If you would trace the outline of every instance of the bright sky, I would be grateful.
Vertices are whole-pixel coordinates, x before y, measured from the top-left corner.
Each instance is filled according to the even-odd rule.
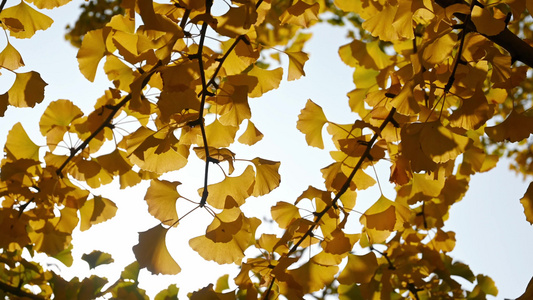
[[[248,216],[258,216],[262,213],[269,213],[270,207],[279,201],[293,202],[310,184],[319,188],[324,185],[319,169],[332,163],[328,151],[334,149],[330,142],[325,150],[307,147],[303,136],[296,128],[297,116],[308,98],[323,107],[328,118],[339,123],[352,123],[356,117],[349,109],[346,95],[353,87],[352,70],[341,62],[337,54],[338,47],[349,42],[344,38],[345,32],[326,25],[320,25],[313,29],[314,36],[305,49],[312,54],[305,68],[307,77],[295,82],[282,82],[281,87],[261,98],[251,100],[253,120],[258,129],[264,133],[264,139],[253,147],[236,145],[229,148],[240,158],[250,159],[260,157],[281,162],[282,185],[264,198],[250,199],[243,209]],[[533,274],[533,261],[529,258],[533,243],[533,228],[526,220],[519,200],[526,190],[528,183],[508,172],[506,163],[502,161],[495,170],[474,176],[466,197],[452,208],[450,218],[445,228],[456,232],[457,245],[451,256],[471,266],[474,273],[486,274],[494,279],[500,292],[498,299],[519,297]],[[98,73],[95,83],[90,83],[79,73],[75,56],[77,51],[63,39],[65,25],[76,19],[81,1],[75,2],[46,13],[56,21],[48,31],[38,33],[31,40],[9,40],[22,54],[28,70],[37,70],[48,84],[44,102],[33,109],[21,109],[9,108],[5,117],[0,118],[0,145],[4,144],[7,131],[17,122],[22,122],[26,130],[37,144],[46,144],[38,131],[38,120],[49,102],[59,99],[70,99],[86,113],[90,112],[94,102],[110,84],[101,69]],[[105,224],[97,225],[86,232],[74,234],[74,257],[77,261],[71,269],[59,264],[51,269],[60,270],[65,277],[98,275],[107,277],[113,283],[123,268],[135,259],[130,247],[137,243],[138,232],[147,230],[159,223],[148,214],[147,206],[143,200],[147,184],[119,192],[116,184],[94,192],[115,201],[119,207],[117,216]],[[197,210],[183,220],[176,229],[172,230],[166,240],[171,252],[183,271],[176,276],[152,276],[142,271],[141,287],[152,297],[171,283],[177,284],[180,289],[180,298],[213,282],[221,275],[227,273],[234,275],[238,272],[234,266],[224,266],[204,261],[188,247],[188,239],[203,234],[211,219],[205,210]],[[178,190],[183,196],[200,201],[196,190],[203,184],[203,164],[191,153],[190,165],[184,169],[163,178],[183,182]],[[90,271],[86,262],[79,261],[83,253],[89,253],[95,249],[111,253],[116,262],[110,266],[102,266]],[[358,194],[356,210],[363,211],[378,199],[380,191],[377,186]],[[394,200],[394,190],[388,181],[389,173],[388,166],[377,166],[376,172],[385,196]],[[0,93],[6,92],[14,78],[5,70],[0,77]],[[280,232],[275,226],[264,221],[257,232]],[[219,170],[211,168],[210,182],[215,183],[222,176]],[[183,215],[194,207],[178,201],[179,214]],[[358,227],[358,215],[354,213],[349,222],[355,231]],[[260,253],[251,248],[246,254],[254,257]],[[245,168],[246,164],[237,164],[236,175]],[[5,39],[1,38],[0,47],[5,47]],[[56,263],[48,258],[47,263]]]

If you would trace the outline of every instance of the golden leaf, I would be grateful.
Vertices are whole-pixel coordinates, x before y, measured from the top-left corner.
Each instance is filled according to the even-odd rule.
[[[282,78],[283,72],[283,68],[278,68],[273,70],[269,70],[263,69],[254,65],[252,69],[248,73],[248,75],[256,77],[258,80],[257,85],[250,91],[248,95],[253,98],[262,96],[265,93],[271,90],[276,89],[279,87]]]
[[[176,37],[184,37],[181,28],[174,22],[165,16],[160,14],[155,13],[154,8],[154,4],[152,0],[139,0],[136,2],[139,9],[139,14],[141,17],[144,25],[146,29],[166,32],[179,33]]]
[[[507,24],[501,19],[497,19],[492,16],[489,10],[485,8],[481,8],[480,6],[475,5],[472,9],[471,15],[471,19],[475,26],[477,31],[482,34],[488,36],[493,36],[498,34],[504,30]]]
[[[14,70],[18,69],[20,67],[24,66],[24,63],[20,54],[12,45],[8,42],[5,48],[0,53],[0,66],[13,71]]]
[[[264,135],[256,128],[252,121],[248,120],[247,128],[246,129],[238,139],[239,142],[243,144],[249,145],[253,145],[262,139]]]
[[[110,254],[95,250],[88,254],[83,254],[81,258],[89,264],[90,269],[93,269],[100,265],[109,264],[114,262],[114,260]]]
[[[230,7],[228,11],[222,16],[216,17],[217,23],[215,30],[221,35],[234,38],[238,36],[247,34],[251,30],[253,25],[256,23],[258,16],[254,3],[250,2],[246,2],[245,4],[237,7]]]
[[[310,26],[312,22],[318,20],[318,15],[320,7],[318,2],[311,5],[304,2],[300,0],[287,9],[280,17],[281,24],[289,23],[288,24],[298,25],[306,28]]]
[[[383,195],[361,216],[360,221],[364,226],[370,229],[374,229],[382,231],[393,231],[397,222],[396,214],[395,203],[388,199]]]
[[[41,13],[34,9],[23,1],[22,0],[19,4],[5,9],[0,13],[0,18],[4,24],[4,19],[15,19],[19,21],[23,26],[23,30],[17,31],[10,30],[10,35],[19,38],[29,38],[33,36],[37,30],[45,30],[50,27],[53,22],[53,20],[44,14]]]
[[[30,0],[27,2],[33,3],[37,8],[42,9],[51,9],[62,6],[70,2],[72,0]]]
[[[80,230],[84,231],[88,229],[93,225],[104,222],[114,217],[117,211],[117,207],[114,202],[108,199],[104,198],[100,196],[94,196],[94,198],[86,201],[83,206],[79,210],[81,218],[80,225]]]
[[[290,203],[284,202],[278,202],[277,204],[271,207],[271,214],[273,219],[277,223],[280,228],[287,228],[292,221],[301,218],[298,207]]]
[[[349,44],[339,47],[339,55],[345,64],[355,68],[361,66],[368,69],[381,70],[392,64],[390,57],[381,50],[378,41],[375,41],[366,43],[359,40],[354,40]]]
[[[343,270],[339,275],[338,280],[341,284],[364,283],[370,282],[379,266],[377,259],[373,251],[361,256],[350,254],[348,254],[348,260],[347,264]]]
[[[488,104],[487,100],[481,88],[479,86],[472,97],[462,101],[462,106],[455,110],[449,118],[451,127],[460,127],[468,130],[472,129],[474,130],[480,127],[493,116],[494,110],[492,106]]]
[[[524,213],[528,222],[533,225],[533,181],[528,187],[528,188],[524,195],[520,200],[521,203],[524,208]]]
[[[90,81],[94,81],[99,62],[107,53],[106,42],[107,38],[110,33],[110,28],[106,27],[104,28],[90,31],[85,35],[83,39],[82,44],[78,52],[77,57],[79,65],[80,72]]]
[[[387,41],[391,41],[398,40],[400,37],[398,33],[394,28],[393,23],[398,7],[393,5],[386,4],[381,11],[369,18],[362,24],[362,28],[368,31],[375,37],[379,37],[380,40]]]
[[[169,228],[164,228],[160,223],[154,227],[146,231],[139,233],[139,243],[133,246],[133,251],[138,262],[141,268],[145,268],[153,274],[176,275],[182,270],[172,257],[167,248],[165,239]]]
[[[131,92],[130,84],[136,79],[138,73],[133,71],[132,69],[121,60],[115,56],[108,56],[104,64],[104,70],[109,80],[113,81],[116,88],[122,90],[126,92]]]
[[[251,194],[254,188],[255,174],[252,166],[248,166],[241,175],[234,177],[227,177],[219,183],[208,185],[208,190],[209,194],[207,198],[207,203],[219,209],[229,208],[242,205]],[[203,187],[199,191],[199,195],[203,195]]]
[[[497,125],[485,128],[485,133],[495,142],[501,142],[505,140],[512,142],[517,142],[522,140],[528,138],[533,131],[533,118],[526,115],[522,113],[512,110],[506,119],[501,123]]]
[[[223,125],[217,118],[213,122],[205,127],[205,130],[207,138],[207,142],[209,146],[217,148],[221,148],[226,147],[233,143],[235,138],[236,133],[238,130],[238,126],[227,125]],[[203,147],[203,141],[198,145]]]
[[[180,182],[171,182],[164,180],[155,179],[152,180],[144,198],[148,205],[148,210],[151,215],[160,220],[162,224],[177,226],[179,217],[177,212],[176,205],[177,200],[181,197],[176,189]]]
[[[25,73],[17,73],[16,76],[15,81],[7,93],[8,97],[9,104],[10,104],[16,107],[34,107],[38,103],[42,102],[44,98],[44,89],[47,84],[41,77],[40,74],[34,71],[32,71]]]
[[[50,103],[41,117],[39,124],[41,134],[46,136],[48,146],[52,152],[55,148],[63,139],[65,132],[69,131],[71,122],[83,116],[83,112],[75,105],[71,101],[61,99]]]
[[[288,271],[289,274],[299,286],[298,287],[302,292],[306,294],[318,291],[322,289],[326,286],[330,284],[333,280],[339,269],[337,266],[328,266],[322,265],[316,262],[316,258],[314,257],[306,263],[300,267],[296,269]]]
[[[305,63],[309,58],[308,54],[301,51],[297,51],[299,52],[285,52],[288,56],[289,60],[288,79],[288,81],[292,81],[298,79],[302,76],[305,76],[304,67]]]
[[[271,191],[279,186],[281,179],[279,172],[280,162],[271,161],[259,158],[254,158],[251,162],[254,164],[256,173],[254,188],[252,194],[254,197],[265,195]]]
[[[234,126],[238,127],[244,119],[251,119],[251,113],[248,101],[248,87],[244,85],[235,86],[231,85],[223,85],[220,94],[216,96],[216,101],[220,106],[218,112],[220,116],[219,120],[222,125],[228,126]]]
[[[21,123],[16,123],[13,127],[9,132],[6,140],[5,149],[8,158],[15,159],[31,159],[39,162],[39,146],[37,145],[31,140],[22,126]]]
[[[249,246],[255,243],[255,232],[261,221],[256,218],[247,218],[241,213],[240,218],[241,218],[239,230],[225,237],[229,240],[222,242],[216,242],[205,235],[199,236],[194,238],[189,241],[191,248],[197,252],[206,260],[214,261],[220,264],[224,264],[235,263],[240,264],[245,255],[244,252]]]
[[[301,112],[298,117],[297,125],[297,129],[304,133],[308,145],[322,149],[324,148],[322,137],[322,128],[328,121],[325,116],[323,112],[322,108],[309,99],[308,100],[305,107]]]
[[[411,193],[411,197],[419,193],[421,193],[426,196],[434,197],[438,197],[441,193],[441,192],[445,185],[445,180],[444,176],[441,176],[437,179],[434,178],[434,174],[420,173],[415,173],[411,175],[413,176]]]

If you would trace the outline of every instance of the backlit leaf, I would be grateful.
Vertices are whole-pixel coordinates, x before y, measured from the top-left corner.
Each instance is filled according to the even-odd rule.
[[[521,203],[524,209],[524,213],[528,222],[533,225],[533,181],[528,187],[528,188],[524,195],[520,200]]]
[[[520,141],[529,137],[532,132],[533,134],[533,118],[525,115],[514,110],[513,109],[506,119],[501,123],[497,125],[485,128],[485,131],[492,140],[496,142],[501,142],[507,140],[511,142],[515,142]]]
[[[322,130],[323,126],[328,122],[322,108],[309,99],[308,100],[304,109],[302,109],[297,122],[297,129],[304,133],[308,145],[322,149],[324,148],[322,137]]]
[[[238,139],[239,142],[243,144],[249,145],[253,145],[262,139],[264,135],[258,130],[252,122],[252,121],[248,120],[247,128],[246,129],[243,133]]]
[[[319,3],[309,4],[305,2],[300,0],[284,11],[280,18],[282,24],[286,23],[291,24],[298,25],[306,28],[310,26],[312,21],[318,21],[318,14],[320,7]]]
[[[53,22],[53,20],[44,14],[41,13],[34,9],[23,1],[22,0],[19,4],[5,9],[4,8],[0,15],[0,19],[5,19],[9,18],[16,19],[22,24],[24,29],[20,31],[16,31],[10,30],[10,35],[19,38],[29,38],[33,36],[37,30],[45,30],[50,27]]]
[[[31,140],[22,126],[21,123],[16,123],[13,127],[9,132],[7,138],[5,146],[5,150],[8,156],[17,159],[32,159],[38,162],[39,158],[39,146],[37,145]]]
[[[255,173],[252,166],[248,166],[242,174],[236,177],[227,177],[219,183],[208,185],[208,190],[209,194],[207,199],[207,203],[218,209],[229,208],[242,205],[251,194],[254,187],[255,177]],[[203,187],[198,191],[200,196],[203,192]]]
[[[287,228],[290,223],[294,220],[301,218],[298,207],[290,203],[284,202],[278,202],[277,204],[271,207],[271,213],[272,217],[276,222],[280,228]]]
[[[167,248],[165,239],[168,229],[159,224],[149,230],[139,233],[139,243],[133,246],[133,251],[138,262],[141,268],[145,268],[153,274],[176,275],[182,270],[172,257]]]
[[[79,211],[80,211],[81,220],[80,223],[80,230],[84,231],[88,229],[93,225],[104,222],[114,217],[117,211],[117,207],[115,203],[108,199],[104,198],[100,196],[94,196],[94,198],[86,201]]]
[[[383,196],[381,196],[360,218],[361,223],[370,229],[374,229],[382,231],[393,231],[397,222],[396,215],[395,203]]]
[[[471,19],[475,26],[476,26],[476,30],[480,33],[484,35],[491,36],[498,34],[505,29],[506,25],[504,20],[494,18],[491,14],[489,10],[485,8],[481,8],[480,6],[474,5],[472,9],[471,15]]]
[[[255,182],[252,194],[254,197],[265,195],[269,193],[280,185],[281,179],[279,172],[280,162],[271,161],[259,158],[254,158],[252,161],[255,167],[256,175]]]
[[[259,80],[257,84],[249,93],[249,97],[260,97],[265,93],[271,90],[276,89],[279,87],[283,74],[283,68],[278,68],[273,70],[269,70],[263,69],[254,65],[254,66],[250,72],[249,71],[247,75],[254,76]]]
[[[372,251],[364,255],[360,256],[358,255],[348,254],[348,263],[340,274],[338,280],[341,284],[364,283],[370,282],[379,266],[375,255]]]
[[[144,198],[147,202],[150,214],[159,220],[164,224],[177,226],[178,216],[176,208],[176,202],[180,196],[176,189],[180,182],[171,182],[164,180],[153,179],[155,180],[152,180]]]
[[[114,262],[114,260],[110,254],[95,250],[89,254],[84,254],[82,255],[82,259],[86,261],[89,265],[90,269],[93,269],[100,265],[109,264]]]
[[[304,67],[305,63],[309,58],[308,54],[301,51],[297,52],[284,52],[288,55],[289,61],[288,77],[288,81],[292,81],[298,79],[302,76],[305,76]]]
[[[19,68],[20,67],[24,66],[24,63],[20,54],[12,45],[8,42],[5,48],[0,53],[0,66],[10,70],[15,70]]]
[[[106,40],[110,32],[110,28],[104,28],[91,31],[86,34],[83,39],[82,44],[78,52],[77,57],[79,65],[80,72],[90,81],[95,81],[94,80],[99,63],[103,57],[107,54],[106,44]]]
[[[9,98],[8,99],[10,104],[17,107],[34,107],[38,103],[42,102],[44,98],[44,89],[47,84],[41,77],[40,74],[34,71],[32,71],[25,73],[17,73],[16,76],[15,81],[7,93]]]

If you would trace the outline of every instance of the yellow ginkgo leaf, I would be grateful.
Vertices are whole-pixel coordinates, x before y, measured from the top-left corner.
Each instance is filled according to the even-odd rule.
[[[286,202],[278,202],[277,204],[271,207],[271,213],[273,220],[277,223],[280,228],[287,228],[292,221],[301,218],[298,207],[290,203]]]
[[[256,23],[258,15],[253,2],[246,1],[245,4],[237,7],[232,7],[223,15],[216,18],[217,24],[215,30],[222,35],[234,38],[238,36],[247,34],[251,30],[252,26]]]
[[[391,41],[398,40],[400,37],[398,33],[392,25],[398,8],[398,6],[394,5],[385,4],[381,11],[375,14],[371,17],[366,20],[362,25],[363,29],[368,31],[375,37],[379,37],[380,40],[385,41]]]
[[[289,24],[298,25],[306,28],[310,26],[312,22],[318,20],[318,14],[320,7],[319,3],[309,4],[303,1],[299,1],[283,12],[284,13],[280,16],[280,20],[282,24],[288,23]]]
[[[15,81],[7,93],[9,98],[8,97],[9,104],[18,107],[34,107],[38,103],[42,102],[44,98],[44,89],[47,84],[41,77],[40,74],[34,71],[32,71],[25,73],[17,73],[16,76]]]
[[[5,19],[10,18],[18,20],[23,26],[23,30],[18,31],[14,31],[10,30],[10,35],[19,38],[29,38],[33,36],[37,30],[45,30],[50,27],[53,22],[53,20],[44,14],[41,13],[34,9],[23,1],[22,0],[19,4],[5,9],[0,13],[0,19],[4,20]]]
[[[297,51],[299,52],[286,52],[287,56],[288,54],[289,62],[288,77],[288,81],[292,81],[298,79],[302,76],[305,76],[304,67],[305,63],[309,58],[308,54],[301,51]]]
[[[11,70],[15,70],[19,68],[20,67],[24,66],[24,63],[20,54],[12,45],[8,42],[5,48],[0,53],[0,66],[7,69]]]
[[[13,127],[9,132],[6,140],[5,149],[6,153],[9,158],[18,159],[32,159],[38,162],[39,158],[39,146],[37,145],[31,140],[22,126],[21,123],[16,123]]]
[[[526,115],[522,113],[518,113],[516,110],[512,110],[506,119],[501,123],[497,125],[485,128],[485,133],[495,142],[501,142],[505,140],[512,142],[517,142],[522,140],[528,138],[533,131],[533,118]]]
[[[488,9],[475,5],[472,9],[471,15],[471,19],[475,26],[477,31],[482,34],[488,36],[493,36],[498,34],[504,30],[506,26],[505,21],[501,19],[497,19],[493,17]]]
[[[244,252],[248,247],[255,243],[255,232],[261,221],[256,218],[247,218],[241,214],[240,227],[238,231],[231,235],[227,241],[216,242],[212,239],[204,235],[193,238],[189,241],[190,247],[206,260],[214,261],[220,264],[224,264],[235,263],[240,264],[245,255]]]
[[[476,91],[472,97],[462,101],[462,105],[456,110],[452,114],[449,118],[451,127],[460,127],[469,130],[473,129],[474,130],[485,124],[487,120],[491,118],[494,112],[494,108],[489,104],[481,88],[476,88]]]
[[[254,158],[252,161],[255,167],[256,171],[255,184],[253,189],[252,196],[260,196],[268,194],[271,191],[279,186],[281,179],[279,172],[280,162],[271,161],[259,158]]]
[[[320,290],[332,282],[339,269],[337,266],[333,266],[323,265],[316,262],[314,257],[303,265],[293,270],[288,271],[289,275],[298,283],[299,287],[304,294],[315,292]]]
[[[236,133],[239,127],[230,125],[223,125],[217,118],[213,122],[205,127],[208,145],[212,147],[219,148],[227,147],[234,142]],[[199,146],[203,146],[203,143],[199,145]]]
[[[421,193],[426,196],[434,197],[438,197],[441,193],[442,189],[443,189],[445,184],[445,180],[444,176],[439,176],[439,178],[435,180],[434,174],[412,173],[413,179],[411,193],[411,197],[417,194],[417,193]]]
[[[302,109],[297,122],[297,129],[304,133],[308,145],[322,149],[324,148],[322,137],[322,130],[324,125],[328,122],[322,108],[309,99],[308,100],[304,109]]]
[[[229,85],[224,85],[221,89],[221,93],[217,97],[217,103],[220,101],[225,104],[221,105],[218,113],[221,115],[219,120],[222,125],[228,126],[239,126],[243,120],[251,118],[251,113],[248,101],[248,87],[244,85],[235,86]]]
[[[70,2],[72,0],[30,0],[26,2],[28,2],[33,3],[37,8],[42,9],[51,9],[62,6]]]
[[[524,195],[520,200],[521,203],[524,209],[524,213],[528,222],[533,225],[533,181],[528,187],[528,188]]]
[[[365,283],[370,282],[379,266],[377,259],[374,252],[370,252],[365,255],[360,256],[351,254],[348,254],[348,260],[347,264],[343,270],[338,277],[338,281],[342,284]]]
[[[83,206],[79,210],[81,218],[80,223],[80,230],[84,231],[88,229],[93,225],[104,222],[110,219],[115,216],[117,209],[115,203],[108,199],[104,198],[100,196],[95,196],[94,198],[86,201]]]
[[[443,126],[439,121],[424,123],[420,136],[420,146],[423,152],[435,162],[438,163],[443,163],[448,161],[454,159],[465,151],[467,145],[470,140],[469,138],[455,133]]]
[[[180,182],[171,182],[164,180],[153,179],[155,180],[152,180],[144,198],[148,205],[148,210],[150,214],[159,220],[164,224],[176,226],[178,225],[178,215],[176,207],[176,202],[180,196],[176,189]]]
[[[395,203],[388,199],[382,195],[360,218],[361,223],[368,228],[383,231],[393,231],[395,227],[397,221],[396,214]]]
[[[257,85],[252,89],[254,90],[249,91],[249,97],[260,97],[265,93],[271,90],[276,89],[279,87],[282,77],[283,73],[283,68],[278,68],[273,70],[269,70],[263,69],[254,65],[254,67],[248,73],[248,75],[257,77],[258,81]]]
[[[349,44],[339,47],[339,55],[345,64],[354,67],[364,66],[362,67],[369,69],[380,70],[388,66],[392,63],[389,56],[381,50],[378,41],[370,42],[366,43],[359,40],[355,40]]]
[[[63,127],[65,128],[70,125],[72,121],[84,115],[80,108],[75,105],[69,100],[61,99],[50,103],[40,119],[39,124],[41,134],[45,135],[51,130],[55,127]]]
[[[252,166],[248,166],[241,175],[234,177],[227,177],[219,183],[208,185],[208,192],[207,203],[218,209],[229,208],[242,205],[251,194],[253,190],[255,179],[255,174]],[[203,188],[199,189],[199,194],[203,195]]]
[[[103,27],[105,28],[90,31],[86,33],[83,39],[82,44],[78,52],[77,57],[79,65],[80,72],[90,81],[94,81],[95,76],[98,65],[102,58],[106,55],[107,51],[106,46],[106,41],[111,29],[107,27]]]
[[[165,238],[169,228],[164,228],[160,223],[154,227],[146,231],[139,233],[139,243],[133,246],[133,251],[138,262],[141,268],[145,268],[153,274],[174,275],[179,273],[182,270],[172,257],[166,245]]]
[[[247,127],[246,129],[238,139],[239,142],[243,144],[249,145],[253,145],[259,141],[263,138],[263,135],[255,126],[249,119],[248,122]]]

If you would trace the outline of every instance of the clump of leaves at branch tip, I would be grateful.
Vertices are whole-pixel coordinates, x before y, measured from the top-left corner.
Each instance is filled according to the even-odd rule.
[[[219,15],[212,12],[213,1],[181,0],[162,3],[139,1],[92,1],[82,5],[82,14],[66,38],[79,49],[77,56],[80,72],[91,82],[98,72],[104,72],[112,85],[95,103],[93,112],[83,112],[71,99],[50,99],[38,123],[42,141],[34,142],[19,122],[9,129],[0,168],[0,289],[4,295],[30,299],[102,297],[147,299],[146,292],[138,287],[139,270],[169,275],[181,272],[180,257],[170,251],[167,236],[195,213],[206,213],[212,217],[203,234],[187,241],[202,259],[241,267],[231,286],[227,275],[188,296],[194,299],[219,298],[271,299],[281,295],[289,299],[300,299],[309,294],[347,299],[396,298],[482,298],[499,293],[493,280],[449,256],[457,241],[454,233],[443,228],[452,206],[464,197],[472,175],[491,170],[506,151],[515,156],[519,173],[531,174],[531,153],[528,141],[532,131],[530,71],[533,48],[515,35],[517,31],[531,39],[532,31],[519,26],[533,10],[531,2],[509,1],[384,1],[320,0],[292,1],[245,0],[226,2],[227,11]],[[308,100],[298,116],[296,127],[310,147],[325,148],[324,139],[330,139],[335,148],[331,153],[331,163],[316,172],[325,181],[321,187],[310,186],[292,201],[279,201],[271,207],[270,215],[283,234],[261,233],[262,215],[248,216],[240,208],[251,198],[267,195],[281,184],[280,162],[258,157],[242,157],[231,149],[235,143],[260,146],[263,134],[252,119],[251,100],[279,87],[282,80],[294,81],[304,76],[310,56],[303,48],[312,35],[300,31],[326,19],[339,26],[352,23],[347,35],[353,40],[339,48],[340,59],[353,70],[354,89],[347,92],[347,108],[358,115],[352,123],[340,124],[324,112],[318,99]],[[126,267],[115,283],[97,275],[68,281],[31,259],[41,252],[69,267],[72,263],[72,232],[77,228],[85,232],[117,215],[119,200],[100,195],[96,189],[117,180],[122,190],[147,180],[146,201],[149,213],[159,224],[138,233],[138,243],[132,248],[136,261]],[[44,101],[45,80],[35,71],[19,72],[24,57],[9,42],[11,38],[30,38],[54,22],[42,10],[60,6],[69,1],[35,0],[1,8],[0,21],[9,36],[0,56],[0,67],[15,73],[15,81],[0,98],[0,113],[15,107],[33,107]],[[389,182],[396,187],[396,196],[373,199],[366,210],[357,212],[357,193],[378,185],[372,169],[377,163],[390,165]],[[198,178],[197,193],[185,195],[179,178],[161,179],[161,175],[184,168],[195,158],[203,162],[205,176]],[[97,251],[82,256],[92,269],[113,262],[111,255]],[[521,199],[526,221],[533,223],[532,186]],[[178,286],[172,285],[158,294],[155,299],[177,298]],[[177,208],[185,204],[196,206],[183,216]],[[353,221],[361,225],[360,233],[346,230]],[[209,172],[220,172],[221,181],[211,182]],[[261,256],[247,256],[249,248],[259,249]],[[518,143],[509,151],[498,143]],[[471,288],[460,285],[457,276],[471,283]],[[272,60],[265,61],[261,54],[270,53]]]

